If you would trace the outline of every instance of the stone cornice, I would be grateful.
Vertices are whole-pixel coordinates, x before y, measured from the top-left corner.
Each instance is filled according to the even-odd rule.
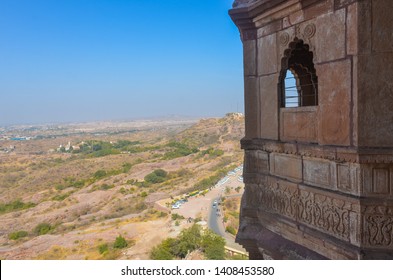
[[[234,1],[234,9],[229,10],[229,14],[236,25],[242,30],[252,29],[256,27],[254,19],[256,16],[262,14],[275,7],[287,1],[285,0],[255,0],[257,1],[252,0],[240,1]]]
[[[393,164],[393,148],[379,148],[357,147],[320,146],[316,144],[294,143],[286,143],[278,141],[261,139],[242,139],[241,142],[242,149],[249,150],[259,150],[271,153],[272,152],[277,153],[290,154],[311,157],[319,158],[341,162],[360,163],[362,164],[367,163],[384,163]]]

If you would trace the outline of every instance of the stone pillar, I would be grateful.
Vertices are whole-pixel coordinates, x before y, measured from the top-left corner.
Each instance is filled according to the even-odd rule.
[[[393,0],[236,0],[229,13],[241,33],[244,51],[244,67],[246,134],[240,143],[245,151],[244,176],[246,188],[241,207],[240,226],[237,239],[255,258],[296,259],[393,259],[393,42]],[[292,58],[298,53],[299,48],[310,55],[317,80],[317,103],[310,106],[287,108],[283,107],[285,73]]]

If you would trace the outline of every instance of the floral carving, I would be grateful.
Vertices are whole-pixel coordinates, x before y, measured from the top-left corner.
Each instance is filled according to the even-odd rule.
[[[363,242],[368,245],[375,247],[393,247],[393,207],[375,206],[367,206],[364,210],[364,229]]]
[[[267,186],[259,190],[261,193],[259,204],[262,209],[267,212],[279,214],[317,229],[344,240],[349,240],[349,213],[350,205],[349,203],[320,194],[315,194],[311,192],[303,190],[299,191],[292,188],[282,186],[278,184],[274,186]]]
[[[365,217],[365,232],[366,230],[365,240],[369,245],[376,246],[391,246],[393,239],[393,217],[389,217],[377,215],[372,215]]]

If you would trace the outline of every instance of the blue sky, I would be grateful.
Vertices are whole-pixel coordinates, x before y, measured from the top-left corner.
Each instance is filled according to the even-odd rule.
[[[227,112],[243,111],[243,88],[242,49],[238,30],[227,15],[233,0],[33,0],[0,0],[0,125],[27,123],[69,122],[103,120],[118,120],[172,115],[193,116],[221,116]]]

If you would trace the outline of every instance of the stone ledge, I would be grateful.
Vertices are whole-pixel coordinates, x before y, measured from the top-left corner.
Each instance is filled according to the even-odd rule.
[[[243,139],[241,141],[241,147],[245,150],[258,150],[270,153],[277,153],[297,155],[332,160],[339,162],[359,163],[363,164],[372,163],[384,163],[393,164],[393,148],[379,148],[357,147],[322,146],[317,144],[296,143],[296,142],[291,143],[272,140],[260,139]]]

